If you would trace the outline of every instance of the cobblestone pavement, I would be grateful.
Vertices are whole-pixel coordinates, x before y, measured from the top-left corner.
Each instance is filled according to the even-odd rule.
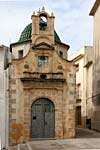
[[[86,129],[79,129],[77,130],[77,134],[76,138],[72,139],[68,139],[56,140],[36,140],[28,142],[25,144],[20,144],[16,147],[13,147],[9,150],[100,150],[100,133],[98,133],[94,131]]]

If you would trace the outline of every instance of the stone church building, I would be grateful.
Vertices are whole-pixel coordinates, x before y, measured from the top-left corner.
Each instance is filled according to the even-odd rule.
[[[67,44],[62,43],[54,28],[54,20],[55,18],[53,13],[50,15],[46,12],[44,7],[37,13],[33,12],[31,19],[32,19],[32,23],[25,27],[25,28],[21,34],[19,41],[10,45],[10,50],[12,54],[12,61],[9,66],[9,144],[14,145],[28,141],[33,138],[53,138],[55,139],[72,138],[75,136],[75,77],[75,69],[74,65],[72,61],[68,61],[67,54],[69,47]]]

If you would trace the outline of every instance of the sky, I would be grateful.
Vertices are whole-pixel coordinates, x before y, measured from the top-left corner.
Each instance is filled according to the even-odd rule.
[[[94,1],[95,0],[10,0],[12,1],[6,0],[0,0],[0,44],[6,45],[9,46],[11,42],[12,43],[17,42],[19,38],[21,33],[27,24],[28,25],[31,21],[31,16],[33,11],[37,11],[36,12],[44,6],[47,12],[51,13],[52,12],[54,13],[55,17],[55,29],[59,36],[62,42],[67,44],[70,45],[69,53],[70,55],[81,48],[81,47],[86,46],[93,45],[93,17],[89,16],[89,13],[93,5]]]

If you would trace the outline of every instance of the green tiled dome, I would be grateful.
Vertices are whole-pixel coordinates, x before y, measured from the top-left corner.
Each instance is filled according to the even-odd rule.
[[[19,42],[24,42],[22,41],[30,40],[31,39],[32,29],[32,23],[31,23],[27,25],[21,34],[20,39],[19,37]],[[55,32],[57,31],[54,31],[55,41],[57,42],[61,42],[61,41],[57,33]]]

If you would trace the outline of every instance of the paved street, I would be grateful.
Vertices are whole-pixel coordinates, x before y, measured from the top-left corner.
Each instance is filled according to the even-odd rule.
[[[76,138],[100,138],[100,133],[98,132],[96,132],[92,130],[79,128],[76,130]]]
[[[26,144],[21,144],[14,148],[14,147],[10,150],[98,150],[96,149],[100,150],[100,133],[98,133],[94,131],[86,129],[79,129],[77,130],[77,134],[76,138],[72,139],[60,140],[40,140],[27,142]]]

